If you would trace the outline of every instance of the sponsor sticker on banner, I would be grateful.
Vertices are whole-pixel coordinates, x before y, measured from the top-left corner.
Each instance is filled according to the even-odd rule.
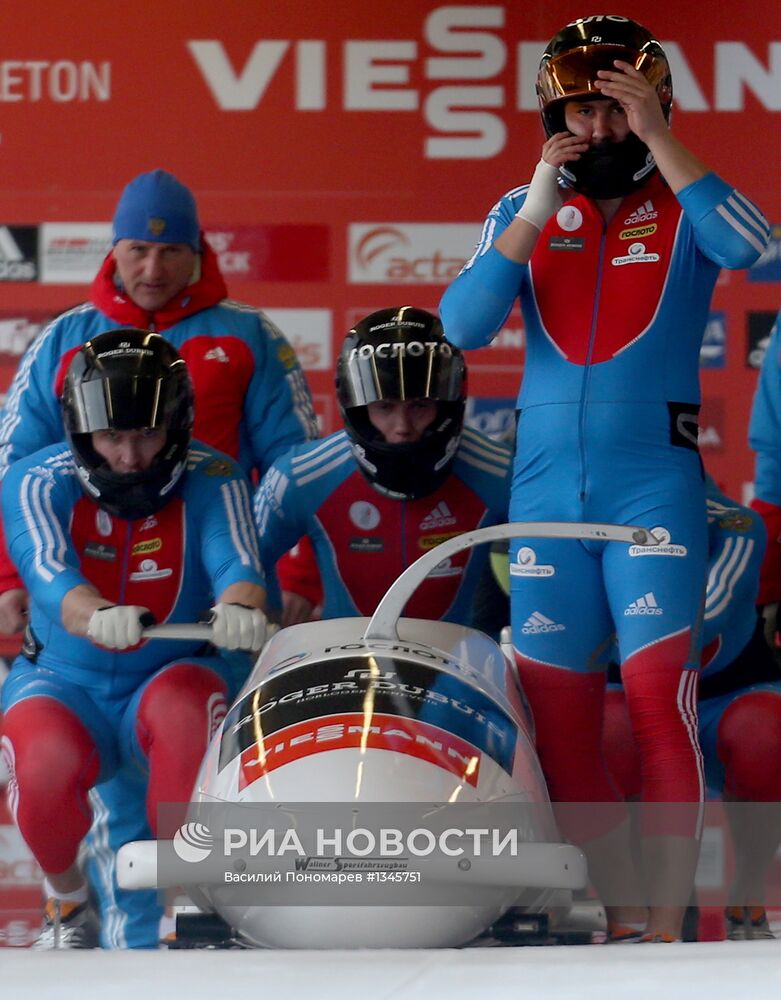
[[[0,225],[0,282],[24,282],[35,281],[38,275],[38,229],[34,226]]]
[[[726,358],[726,317],[724,312],[711,312],[705,330],[700,350],[700,367],[715,368],[724,368]]]
[[[428,284],[447,285],[457,275],[473,251],[480,234],[480,224],[390,223],[352,223],[348,231],[348,274],[350,283],[409,284]]]
[[[45,284],[88,284],[92,282],[111,246],[111,223],[44,223],[41,227],[39,244],[40,264],[40,281]]]
[[[302,367],[306,370],[330,371],[333,363],[332,340],[332,312],[327,309],[299,309],[273,308],[264,310],[265,315],[280,329],[294,350]]]
[[[11,355],[15,362],[24,352],[43,326],[47,314],[39,313],[26,310],[23,316],[18,313],[0,312],[0,354]]]
[[[26,310],[26,315],[21,316],[17,313],[0,313],[0,406],[5,404],[5,395],[16,371],[20,357],[43,326],[45,314]]]
[[[330,227],[319,224],[267,224],[263,225],[230,225],[206,228],[205,238],[217,255],[221,272],[227,278],[252,281],[297,281],[314,282],[330,280]]]

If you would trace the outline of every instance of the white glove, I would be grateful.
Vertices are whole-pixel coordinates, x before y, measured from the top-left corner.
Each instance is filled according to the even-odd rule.
[[[529,185],[524,203],[516,214],[516,217],[524,220],[540,231],[550,217],[562,207],[562,199],[558,184],[558,168],[541,159],[536,166],[532,179]]]
[[[123,650],[136,645],[141,641],[143,629],[154,624],[155,620],[149,609],[141,606],[127,606],[116,605],[94,610],[88,625],[87,635],[95,643],[110,649]]]
[[[231,650],[239,649],[256,651],[261,649],[264,642],[267,622],[266,617],[261,610],[236,603],[224,603],[220,602],[212,608],[212,642],[218,647]]]

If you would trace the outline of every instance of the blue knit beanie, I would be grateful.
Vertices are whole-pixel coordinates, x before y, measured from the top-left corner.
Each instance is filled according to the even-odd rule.
[[[122,238],[153,242],[188,244],[197,253],[200,249],[199,224],[195,200],[190,190],[169,172],[159,169],[138,175],[125,188],[118,202],[113,221],[112,245]]]

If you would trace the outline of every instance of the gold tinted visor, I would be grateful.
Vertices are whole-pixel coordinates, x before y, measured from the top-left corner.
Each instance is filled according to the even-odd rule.
[[[599,70],[615,70],[614,61],[618,59],[632,65],[643,74],[656,90],[669,75],[669,67],[665,59],[648,53],[613,45],[589,45],[573,49],[543,62],[538,75],[537,86],[542,108],[557,100],[580,97],[603,96],[594,85]],[[670,99],[660,92],[660,99],[664,103]]]

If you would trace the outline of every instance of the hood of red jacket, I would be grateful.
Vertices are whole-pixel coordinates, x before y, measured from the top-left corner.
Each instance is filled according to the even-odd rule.
[[[220,271],[216,255],[201,234],[201,275],[197,281],[189,285],[165,305],[161,310],[151,313],[139,307],[116,282],[116,263],[111,252],[106,257],[91,286],[90,299],[98,309],[118,324],[161,332],[173,326],[184,318],[213,306],[228,296],[227,287]]]

